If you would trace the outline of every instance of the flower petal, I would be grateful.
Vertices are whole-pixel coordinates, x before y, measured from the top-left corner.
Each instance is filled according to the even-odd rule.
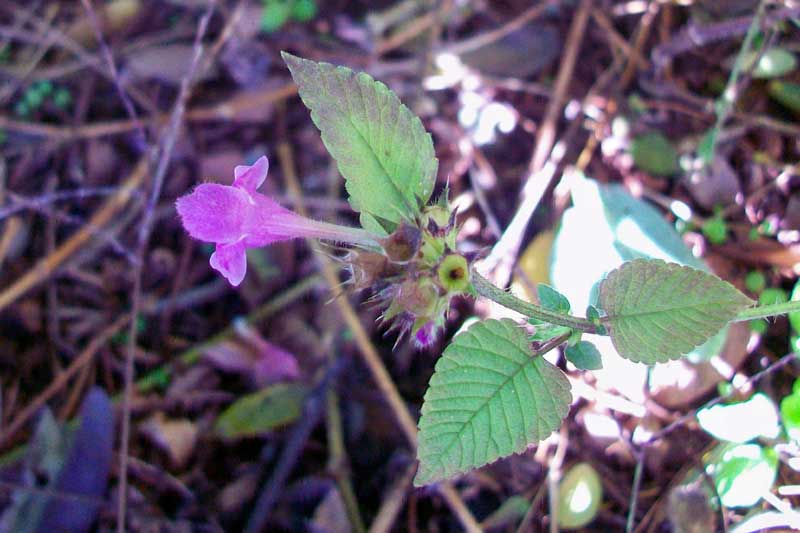
[[[247,193],[234,187],[217,184],[201,184],[193,192],[178,199],[176,203],[176,207],[185,229],[192,237],[206,242],[227,243],[238,241],[242,235],[242,226],[253,206]]]
[[[262,156],[251,166],[244,165],[236,166],[234,170],[234,178],[233,186],[245,190],[252,195],[258,189],[267,177],[269,166],[268,160],[266,156]]]
[[[247,264],[246,257],[246,246],[242,241],[231,244],[217,244],[215,252],[211,255],[210,262],[211,267],[221,273],[228,281],[234,287],[238,286],[243,280],[245,276]]]

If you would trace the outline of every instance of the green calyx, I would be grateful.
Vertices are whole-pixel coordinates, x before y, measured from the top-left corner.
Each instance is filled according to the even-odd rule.
[[[449,293],[462,293],[467,291],[470,285],[470,274],[469,265],[465,257],[457,254],[451,254],[444,257],[437,270],[437,275],[441,286]]]

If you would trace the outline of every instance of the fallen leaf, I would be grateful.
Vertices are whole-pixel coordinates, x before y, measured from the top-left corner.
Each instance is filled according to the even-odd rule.
[[[242,321],[236,325],[238,341],[224,341],[206,349],[204,353],[204,360],[216,368],[226,372],[239,374],[249,380],[257,387],[262,387],[276,382],[293,380],[299,378],[300,372],[297,361],[293,354],[267,341],[254,329]]]
[[[157,412],[142,424],[141,431],[150,441],[167,454],[173,467],[177,469],[183,468],[188,462],[196,446],[199,432],[197,425],[187,418],[175,419],[169,419],[161,412]]]

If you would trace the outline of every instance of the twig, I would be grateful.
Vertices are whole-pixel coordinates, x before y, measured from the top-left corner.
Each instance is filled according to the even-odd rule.
[[[62,141],[96,138],[127,133],[137,128],[138,124],[131,120],[122,120],[76,126],[60,126],[14,120],[6,116],[0,115],[0,128],[10,131],[51,138]],[[297,90],[294,84],[290,83],[275,89],[268,89],[254,93],[237,95],[229,100],[212,106],[202,107],[187,111],[184,118],[188,121],[231,120],[239,114],[250,109],[275,103],[296,94]],[[157,127],[163,126],[169,118],[168,113],[162,113],[141,119],[146,126]]]
[[[368,531],[370,533],[388,533],[393,530],[394,523],[406,499],[407,493],[417,469],[416,463],[412,463],[401,476],[396,480],[387,493]]]
[[[558,533],[559,495],[559,484],[563,462],[567,450],[568,432],[565,424],[563,424],[559,433],[558,442],[555,453],[549,464],[547,479],[548,494],[550,514],[550,533]]]
[[[347,454],[345,448],[341,415],[338,394],[334,386],[327,388],[326,401],[326,424],[328,432],[329,462],[328,468],[332,472],[344,505],[352,530],[356,533],[364,533],[365,529],[364,523],[359,510],[349,473]]]
[[[95,12],[91,4],[91,0],[81,0],[84,7],[87,12],[92,27],[97,39],[101,53],[108,67],[113,82],[125,109],[129,117],[135,124],[141,145],[145,147],[147,139],[146,134],[140,121],[135,108],[129,96],[122,85],[116,65],[112,54],[104,36]]]
[[[646,447],[640,450],[638,454],[639,455],[635,469],[630,499],[629,508],[626,524],[626,533],[631,533],[634,531],[636,510],[642,475],[646,452]]]
[[[556,160],[545,166],[549,154],[559,160],[564,155],[552,154],[558,120],[566,97],[566,90],[572,78],[577,57],[591,10],[593,0],[581,0],[567,39],[567,45],[554,86],[551,99],[543,120],[537,132],[534,151],[529,164],[528,173],[523,187],[519,206],[513,218],[483,264],[482,268],[491,271],[490,275],[493,281],[504,287],[507,283],[523,237],[524,230],[555,175]]]
[[[117,511],[117,533],[124,533],[125,529],[127,506],[127,473],[131,422],[131,406],[134,384],[134,356],[138,331],[136,326],[141,300],[142,279],[144,256],[149,240],[154,220],[155,209],[160,196],[168,164],[171,159],[172,151],[177,138],[178,131],[193,84],[197,68],[204,49],[202,42],[215,7],[215,0],[208,0],[207,8],[200,20],[195,39],[192,58],[187,72],[182,81],[170,121],[162,137],[158,163],[155,171],[150,195],[139,227],[136,252],[138,261],[134,266],[133,300],[128,345],[126,352],[124,371],[124,388],[122,404],[122,417],[120,459],[119,496]]]
[[[532,6],[505,24],[497,28],[446,46],[443,51],[453,54],[459,55],[476,50],[500,40],[523,27],[543,14],[547,9],[558,5],[558,2],[554,0],[548,0],[537,5]]]
[[[665,43],[658,46],[651,53],[652,60],[657,72],[664,68],[673,58],[695,48],[716,42],[731,39],[746,34],[755,16],[745,16],[721,22],[705,25],[690,24]],[[795,6],[778,9],[771,12],[764,17],[765,26],[773,26],[780,21],[800,16],[800,7]]]
[[[691,412],[684,415],[652,435],[642,446],[650,444],[664,437],[696,416],[697,411],[711,407],[727,399],[735,394],[734,389],[728,393],[718,397],[708,402],[699,408]],[[764,377],[789,364],[797,360],[799,354],[793,353],[789,353],[763,370],[757,373],[741,384],[739,388],[749,386],[757,382]]]
[[[125,205],[147,176],[147,158],[142,158],[136,165],[128,178],[119,188],[115,195],[109,198],[98,211],[93,214],[88,223],[55,249],[53,253],[40,260],[36,265],[0,293],[0,312],[29,290],[36,286],[53,274],[59,267],[85,244],[95,233],[95,228],[102,227],[112,220]]]
[[[131,315],[126,313],[118,318],[110,325],[98,334],[76,358],[60,373],[54,379],[33,401],[20,411],[12,421],[5,427],[0,435],[0,448],[5,447],[22,427],[26,425],[33,416],[56,394],[65,386],[70,379],[74,376],[87,364],[91,361],[97,352],[101,348],[128,323]]]
[[[12,195],[12,205],[4,208],[0,208],[0,221],[5,218],[25,209],[33,209],[44,208],[53,203],[66,200],[79,200],[97,196],[106,196],[118,193],[119,187],[94,187],[63,191],[57,191],[46,193],[36,197],[22,197],[18,195]],[[0,202],[2,198],[0,195]]]
[[[766,10],[766,0],[761,0],[743,41],[736,58],[724,90],[715,107],[716,113],[716,119],[714,125],[709,133],[710,138],[708,152],[704,158],[706,163],[710,163],[716,150],[719,134],[727,119],[740,90],[739,79],[747,56],[750,52],[754,38],[759,29]]]
[[[324,395],[326,390],[330,385],[330,381],[340,365],[333,364],[321,382],[309,396],[305,403],[301,417],[291,430],[271,476],[262,489],[259,494],[252,512],[244,529],[245,533],[257,533],[265,531],[264,527],[286,481],[303,450],[305,443],[321,418],[324,406]]]

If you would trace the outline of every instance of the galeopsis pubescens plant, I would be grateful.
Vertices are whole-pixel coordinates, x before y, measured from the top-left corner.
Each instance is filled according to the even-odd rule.
[[[445,191],[431,203],[438,165],[431,138],[418,118],[383,84],[360,72],[283,54],[301,95],[344,179],[351,206],[360,214],[361,228],[346,227],[301,217],[257,190],[267,177],[268,162],[264,156],[250,166],[236,166],[232,185],[203,184],[176,202],[185,229],[196,239],[216,244],[209,264],[235,286],[241,284],[246,272],[246,249],[299,237],[323,239],[351,246],[342,259],[349,269],[352,286],[370,291],[372,300],[383,308],[382,320],[424,347],[431,346],[443,330],[452,298],[460,295],[485,296],[526,316],[534,334],[511,320],[481,320],[454,338],[438,361],[423,403],[419,432],[417,485],[435,482],[523,450],[555,430],[569,411],[571,396],[565,373],[540,356],[564,343],[566,358],[581,370],[599,367],[599,352],[581,336],[585,333],[609,335],[620,356],[648,364],[676,359],[709,339],[730,321],[749,319],[797,310],[797,303],[751,308],[752,302],[733,286],[706,272],[658,260],[636,259],[612,271],[600,285],[597,305],[588,307],[585,318],[571,315],[568,299],[546,285],[538,286],[539,306],[522,300],[495,286],[474,270],[476,255],[459,251],[457,218]]]

